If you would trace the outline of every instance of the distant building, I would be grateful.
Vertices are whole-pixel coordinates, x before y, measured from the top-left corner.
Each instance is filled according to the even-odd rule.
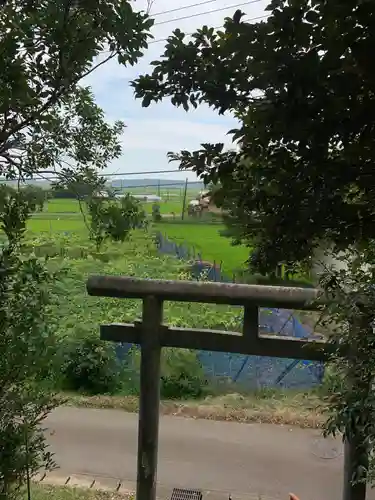
[[[161,202],[162,200],[162,198],[156,195],[148,194],[143,194],[145,195],[140,194],[139,196],[137,193],[137,195],[129,193],[124,194],[116,195],[117,198],[122,198],[129,194],[134,198],[140,201],[142,201],[146,203],[150,203]]]

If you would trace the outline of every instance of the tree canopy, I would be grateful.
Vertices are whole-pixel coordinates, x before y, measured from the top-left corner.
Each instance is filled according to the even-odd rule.
[[[2,57],[0,63],[0,175],[10,178],[28,177],[38,172],[43,174],[50,171],[70,174],[74,171],[83,171],[88,167],[100,168],[120,155],[119,137],[124,125],[120,122],[109,124],[105,122],[104,113],[95,103],[90,89],[78,85],[83,78],[108,61],[116,57],[120,64],[135,64],[146,47],[150,28],[153,22],[145,13],[133,11],[128,0],[118,0],[91,2],[84,0],[60,0],[53,2],[46,0],[5,0],[0,11],[0,45]]]
[[[142,99],[143,107],[168,97],[175,106],[182,106],[187,110],[204,102],[222,114],[230,114],[238,120],[238,129],[230,131],[236,144],[236,151],[226,151],[223,144],[202,144],[200,151],[169,153],[170,159],[179,161],[181,168],[191,168],[208,181],[220,181],[222,188],[222,202],[229,211],[237,240],[258,248],[253,263],[261,271],[267,272],[281,262],[300,262],[305,260],[322,241],[332,241],[337,248],[345,248],[360,241],[366,243],[375,236],[374,213],[375,177],[373,165],[375,146],[373,118],[375,114],[375,73],[370,59],[375,40],[375,17],[374,2],[370,0],[343,2],[339,0],[273,0],[268,8],[269,16],[266,21],[252,24],[242,20],[243,14],[239,11],[231,18],[226,19],[223,29],[217,30],[204,26],[189,37],[177,29],[169,38],[160,60],[153,62],[154,70],[133,82],[136,97]]]
[[[129,0],[1,0],[0,6],[0,178],[17,181],[15,190],[3,184],[0,190],[0,236],[6,235],[5,242],[1,237],[0,254],[0,425],[0,498],[9,500],[23,496],[23,485],[43,466],[48,469],[53,465],[41,424],[49,411],[60,402],[54,396],[49,374],[58,372],[51,369],[57,359],[55,324],[50,317],[50,305],[55,296],[48,286],[60,278],[42,260],[28,254],[25,242],[26,222],[38,204],[42,209],[44,194],[34,188],[23,188],[23,181],[36,175],[43,177],[52,173],[59,186],[77,189],[82,198],[82,185],[90,192],[103,183],[97,172],[121,154],[120,137],[124,127],[123,122],[107,123],[103,112],[95,103],[91,90],[83,85],[83,79],[98,67],[115,58],[123,65],[135,64],[146,47],[152,21],[145,12],[133,12]]]

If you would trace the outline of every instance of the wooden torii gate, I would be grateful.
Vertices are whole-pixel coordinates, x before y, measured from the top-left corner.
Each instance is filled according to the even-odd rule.
[[[148,280],[114,276],[93,276],[88,279],[87,288],[89,295],[106,297],[143,299],[142,321],[131,324],[120,324],[101,325],[100,330],[101,339],[114,342],[126,342],[140,344],[141,350],[139,423],[138,431],[137,486],[136,500],[156,500],[157,459],[159,420],[161,347],[172,347],[235,353],[250,355],[321,361],[326,360],[329,354],[328,345],[323,341],[310,341],[258,334],[259,307],[271,307],[288,309],[311,310],[317,307],[311,304],[318,298],[318,291],[313,289],[187,281]],[[169,327],[163,324],[163,301],[196,302],[235,305],[240,305],[244,307],[243,333]],[[343,500],[366,500],[366,486],[364,482],[352,484],[352,479],[359,464],[367,463],[367,450],[364,437],[357,432],[351,442],[345,442],[344,471]]]

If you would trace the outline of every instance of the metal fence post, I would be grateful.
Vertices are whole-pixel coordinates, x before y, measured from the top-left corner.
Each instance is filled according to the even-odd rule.
[[[161,350],[159,335],[163,312],[163,301],[152,296],[144,299],[143,304],[141,350],[140,387],[139,419],[138,428],[138,450],[137,473],[137,487],[136,500],[156,500],[157,463],[158,445],[159,419]]]

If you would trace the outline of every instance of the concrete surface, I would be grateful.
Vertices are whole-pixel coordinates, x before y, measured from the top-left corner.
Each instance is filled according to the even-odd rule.
[[[263,424],[244,424],[191,419],[161,416],[160,427],[158,483],[158,498],[169,498],[173,487],[204,489],[208,499],[227,499],[230,492],[233,499],[240,498],[269,500],[282,499],[288,500],[288,493],[293,492],[303,500],[341,500],[343,459],[341,443],[321,438],[318,431]],[[137,415],[115,410],[82,409],[63,407],[54,411],[47,419],[48,438],[59,466],[58,475],[67,476],[86,477],[88,482],[94,479],[106,487],[115,487],[120,483],[123,490],[134,490],[136,478],[137,428]],[[367,498],[375,499],[374,491]]]

